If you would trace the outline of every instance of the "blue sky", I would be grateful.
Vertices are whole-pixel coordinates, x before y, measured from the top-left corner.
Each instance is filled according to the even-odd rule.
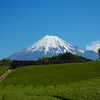
[[[94,48],[98,46],[100,46],[100,0],[0,0],[0,59],[2,59],[23,49],[37,41],[46,35],[52,35],[57,36],[61,38],[69,43],[77,46],[84,49],[87,47],[87,49],[91,49],[94,45]]]

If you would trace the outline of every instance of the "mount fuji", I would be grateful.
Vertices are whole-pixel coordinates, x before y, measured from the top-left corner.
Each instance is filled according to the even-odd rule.
[[[98,54],[96,52],[92,51],[88,51],[80,48],[71,44],[70,44],[56,36],[53,36],[47,35],[35,43],[28,47],[10,56],[4,59],[20,60],[37,60],[42,57],[50,57],[54,55],[59,55],[57,54],[63,53],[70,52],[76,55],[82,56],[90,59],[94,60],[98,59]]]

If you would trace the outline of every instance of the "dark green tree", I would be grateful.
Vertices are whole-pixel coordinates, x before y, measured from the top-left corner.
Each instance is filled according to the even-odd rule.
[[[99,58],[100,60],[100,47],[98,50]]]

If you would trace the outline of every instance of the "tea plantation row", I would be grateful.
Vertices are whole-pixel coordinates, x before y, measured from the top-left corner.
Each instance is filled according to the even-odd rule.
[[[76,63],[59,64],[51,65],[44,65],[30,66],[26,66],[15,69],[7,78],[0,83],[1,84],[28,84],[45,85],[53,85],[62,84],[66,84],[70,83],[75,82],[86,80],[91,78],[98,77],[100,76],[100,62],[98,61],[94,61],[92,62]]]
[[[26,66],[14,69],[14,71],[4,80],[0,83],[0,100],[100,100],[100,62],[98,61],[91,61],[93,62],[74,63],[61,64],[51,65],[44,65],[30,66]]]
[[[79,82],[77,83],[72,83],[65,85],[0,85],[0,100],[100,100],[100,79],[91,79],[91,80]]]

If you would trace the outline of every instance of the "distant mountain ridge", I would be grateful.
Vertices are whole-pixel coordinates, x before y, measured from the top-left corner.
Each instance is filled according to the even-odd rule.
[[[98,59],[98,55],[97,53],[93,51],[89,51],[85,50],[73,45],[68,43],[60,38],[56,36],[48,35],[47,35],[41,39],[30,46],[10,56],[5,59],[20,60],[37,60],[42,57],[50,57],[54,55],[57,55],[61,53],[71,52],[71,53],[85,57],[93,60]]]

